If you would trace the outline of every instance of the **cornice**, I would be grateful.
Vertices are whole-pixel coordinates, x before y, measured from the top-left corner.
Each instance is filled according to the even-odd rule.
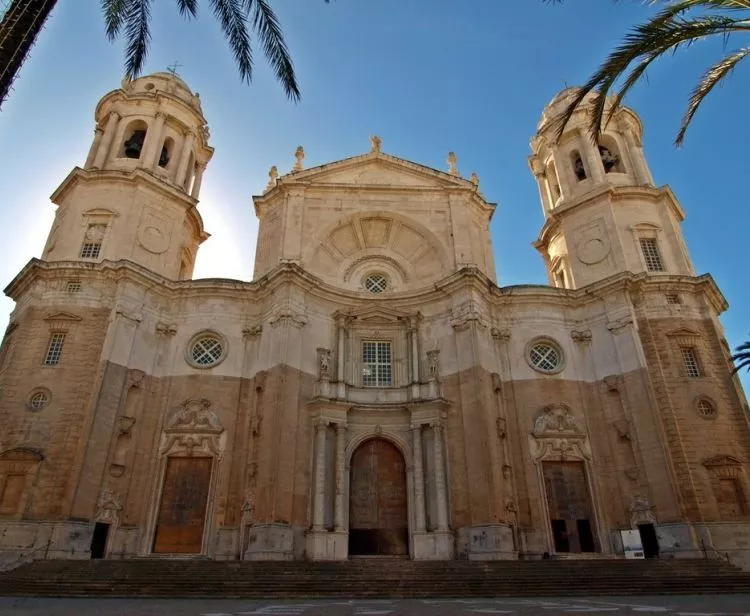
[[[257,303],[269,297],[281,286],[294,285],[312,297],[337,305],[340,313],[369,311],[410,314],[427,304],[438,302],[467,289],[484,298],[490,307],[506,308],[512,305],[548,304],[563,308],[582,307],[616,293],[636,294],[703,291],[714,309],[719,315],[728,308],[728,303],[711,276],[707,274],[696,277],[624,272],[576,290],[571,290],[541,285],[521,285],[498,287],[476,267],[463,268],[440,281],[423,289],[374,297],[368,294],[341,289],[328,284],[293,263],[282,264],[258,280],[250,281],[217,278],[177,281],[167,279],[131,261],[126,260],[91,263],[76,261],[48,262],[33,258],[5,289],[5,294],[17,301],[37,279],[53,280],[63,278],[92,279],[116,282],[128,281],[148,289],[150,293],[168,300],[208,297],[221,297],[236,301]]]

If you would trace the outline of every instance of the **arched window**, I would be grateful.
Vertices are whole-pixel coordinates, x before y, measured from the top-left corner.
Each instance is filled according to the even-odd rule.
[[[582,158],[580,154],[577,150],[571,151],[571,159],[574,173],[578,181],[586,180],[587,176],[584,164]]]
[[[141,120],[136,120],[127,127],[124,134],[125,138],[120,156],[133,159],[140,159],[148,128],[147,124]]]
[[[546,176],[553,207],[561,195],[560,187],[554,161],[550,161],[547,165],[546,170]]]
[[[625,169],[619,149],[614,138],[609,135],[602,135],[599,141],[598,148],[601,160],[606,173],[626,173]]]
[[[172,153],[174,148],[174,143],[173,138],[167,137],[164,142],[162,146],[158,163],[159,167],[166,168],[171,158]]]

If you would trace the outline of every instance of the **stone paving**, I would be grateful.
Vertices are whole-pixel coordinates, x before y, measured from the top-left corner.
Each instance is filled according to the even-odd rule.
[[[605,597],[565,599],[540,598],[534,599],[406,600],[383,600],[363,601],[329,600],[300,602],[192,599],[188,600],[133,599],[62,599],[0,598],[0,615],[39,616],[288,616],[469,616],[485,614],[501,614],[525,616],[557,616],[571,614],[626,616],[657,614],[665,616],[750,616],[750,595],[722,595],[718,596],[699,596],[616,598]]]

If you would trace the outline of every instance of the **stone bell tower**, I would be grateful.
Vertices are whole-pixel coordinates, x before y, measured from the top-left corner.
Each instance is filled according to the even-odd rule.
[[[74,261],[129,260],[171,279],[191,278],[199,245],[208,237],[197,209],[203,173],[214,152],[208,144],[209,133],[199,99],[179,77],[171,73],[156,73],[133,81],[123,81],[121,88],[104,95],[95,111],[96,126],[94,139],[83,168],[75,167],[50,198],[59,208],[42,257],[49,261]]]
[[[544,257],[551,285],[566,288],[579,288],[624,271],[695,276],[680,229],[685,214],[669,187],[656,188],[642,150],[642,124],[637,115],[627,107],[618,109],[595,143],[590,136],[588,130],[593,95],[586,99],[574,114],[561,137],[557,139],[558,121],[575,92],[566,88],[545,107],[536,135],[531,139],[532,155],[529,162],[539,186],[545,222],[535,246]]]

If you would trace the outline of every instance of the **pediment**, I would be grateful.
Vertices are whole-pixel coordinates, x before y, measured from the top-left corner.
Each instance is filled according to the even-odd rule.
[[[287,175],[282,178],[282,182],[304,181],[312,185],[343,185],[415,188],[443,188],[460,186],[466,188],[474,187],[470,182],[460,177],[382,153],[371,153],[362,156],[351,158]]]
[[[82,215],[89,217],[116,217],[120,215],[116,212],[105,208],[94,208],[85,211]]]
[[[733,456],[725,455],[719,455],[703,460],[703,465],[708,468],[714,467],[735,466],[743,464],[739,459]]]
[[[66,312],[57,312],[49,315],[43,320],[48,321],[60,321],[77,322],[82,320],[82,318],[74,314]]]
[[[696,330],[688,328],[680,328],[667,332],[666,335],[670,337],[700,337],[700,332]]]
[[[344,312],[336,312],[334,317],[355,320],[360,324],[399,324],[419,315],[409,314],[392,308],[375,306],[367,306]]]

